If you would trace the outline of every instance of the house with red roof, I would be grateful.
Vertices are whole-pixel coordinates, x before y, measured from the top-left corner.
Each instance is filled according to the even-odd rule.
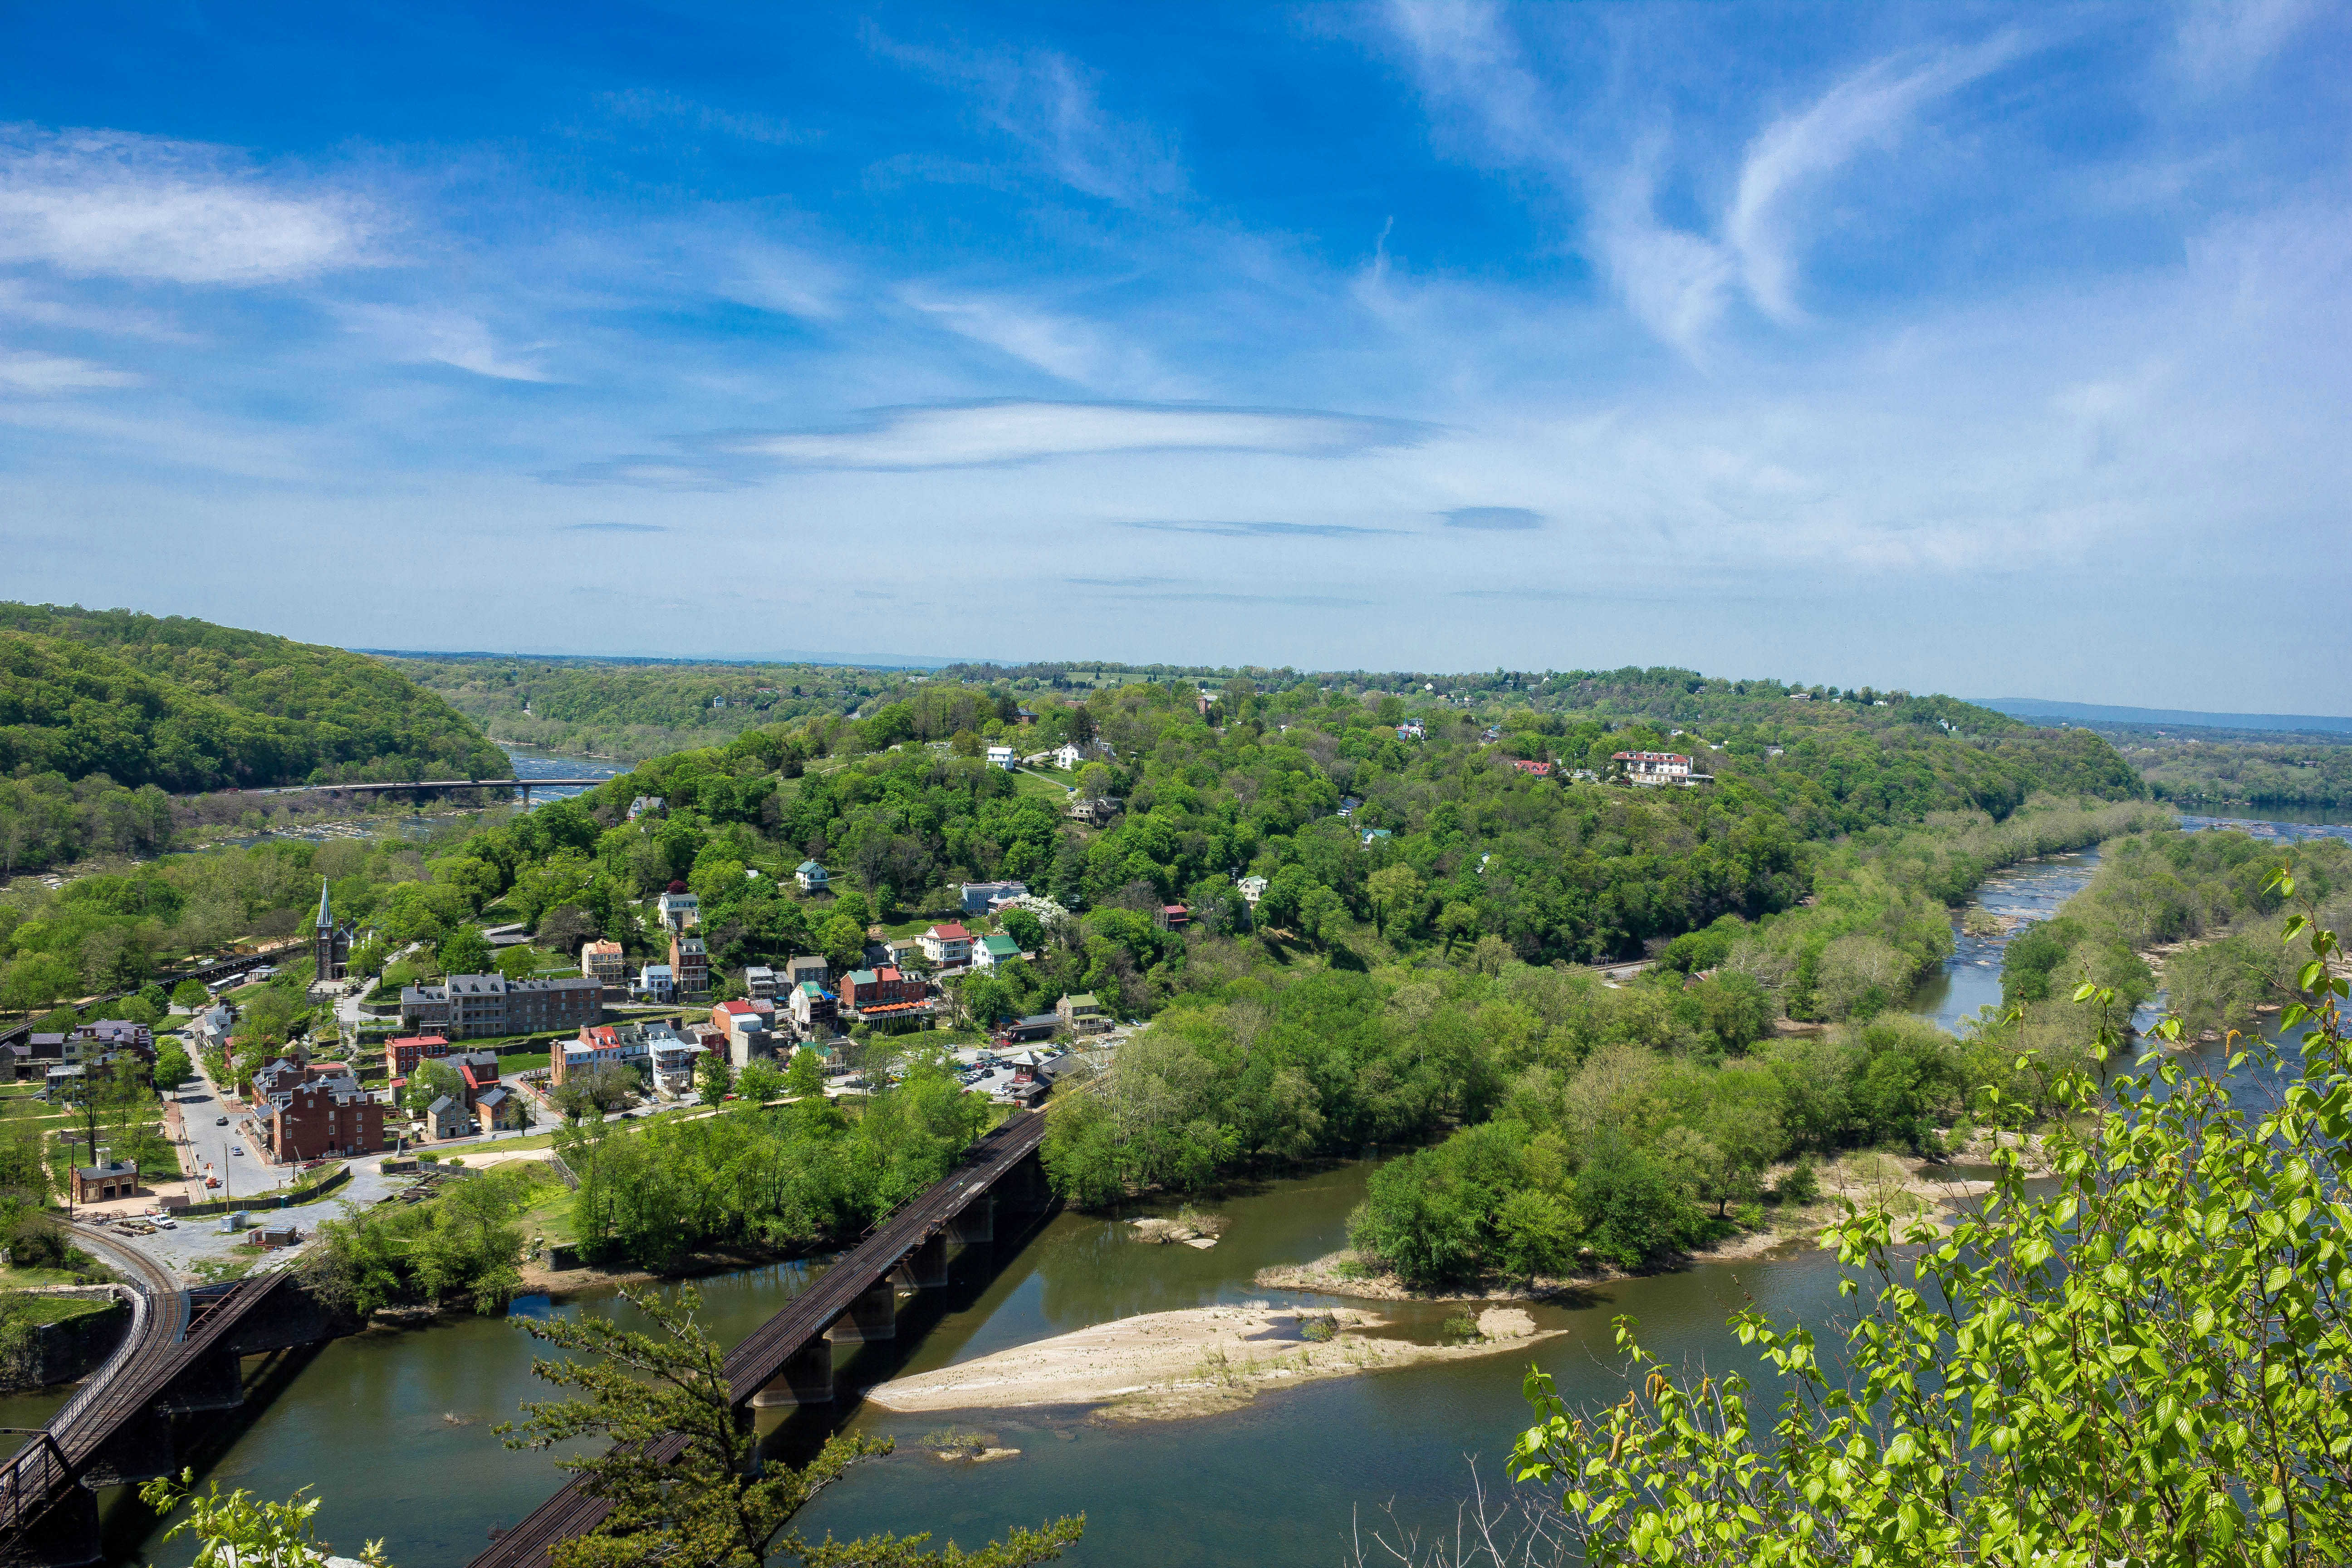
[[[920,934],[919,941],[925,957],[937,967],[958,967],[967,964],[971,960],[973,939],[971,932],[958,922],[933,925]]]

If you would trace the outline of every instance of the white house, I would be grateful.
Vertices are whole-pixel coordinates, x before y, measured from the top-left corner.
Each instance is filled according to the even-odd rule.
[[[795,875],[799,887],[804,891],[814,891],[827,888],[829,884],[828,872],[819,864],[812,859],[803,861],[796,869]]]
[[[1242,879],[1238,884],[1238,890],[1246,903],[1254,909],[1264,895],[1268,886],[1268,879],[1262,876],[1253,875]]]
[[[1675,753],[1645,752],[1620,752],[1612,754],[1612,760],[1620,764],[1623,776],[1635,784],[1659,784],[1688,782],[1692,774],[1692,761],[1688,756]]]
[[[961,966],[971,962],[973,940],[967,929],[955,921],[932,926],[920,934],[919,940],[925,957],[934,965],[941,968]]]
[[[647,1000],[666,1004],[672,998],[675,989],[674,973],[668,964],[646,965],[641,970],[637,990]]]
[[[1010,771],[1014,767],[1014,749],[1008,745],[992,745],[986,749],[986,760],[990,765]]]
[[[1024,955],[1017,942],[1008,935],[995,934],[976,940],[971,947],[971,962],[976,969],[992,968],[999,963],[1018,960]]]
[[[699,906],[698,897],[690,892],[665,892],[656,900],[660,922],[671,931],[682,931],[698,921]]]
[[[1085,753],[1075,744],[1066,743],[1049,754],[1054,766],[1066,771],[1075,770],[1085,762]]]

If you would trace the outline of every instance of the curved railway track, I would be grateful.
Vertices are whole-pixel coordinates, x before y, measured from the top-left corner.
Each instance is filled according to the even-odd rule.
[[[140,1418],[180,1374],[215,1346],[247,1311],[285,1280],[282,1270],[248,1277],[218,1294],[207,1293],[198,1307],[172,1273],[134,1247],[97,1231],[76,1230],[74,1243],[103,1257],[127,1279],[131,1291],[133,1321],[118,1349],[49,1421],[41,1434],[0,1465],[0,1535],[20,1532],[68,1496],[103,1449],[126,1423]]]

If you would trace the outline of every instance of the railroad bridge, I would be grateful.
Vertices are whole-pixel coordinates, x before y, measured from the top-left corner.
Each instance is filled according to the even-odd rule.
[[[77,1233],[76,1244],[101,1253],[132,1283],[132,1322],[112,1357],[24,1448],[0,1465],[0,1564],[7,1568],[79,1568],[102,1558],[95,1489],[175,1474],[184,1465],[174,1447],[172,1416],[235,1408],[243,1403],[240,1358],[303,1345],[353,1331],[356,1322],[317,1300],[282,1269],[185,1291],[145,1254],[100,1235]]]
[[[1054,1202],[1038,1153],[1047,1121],[1043,1112],[1016,1112],[1013,1118],[973,1145],[957,1169],[877,1228],[865,1243],[845,1255],[728,1354],[724,1369],[735,1409],[742,1415],[758,1409],[833,1403],[833,1346],[895,1338],[898,1293],[946,1287],[950,1248],[991,1244],[1000,1233],[1013,1237],[1047,1212]],[[546,1568],[556,1543],[588,1533],[606,1514],[606,1505],[581,1490],[575,1479],[474,1559],[469,1568]],[[675,1458],[683,1442],[667,1439],[655,1445],[650,1458],[658,1463]]]

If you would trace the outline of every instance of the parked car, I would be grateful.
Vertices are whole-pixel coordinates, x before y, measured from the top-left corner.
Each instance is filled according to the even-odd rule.
[[[229,1124],[229,1118],[224,1115],[216,1118],[215,1125],[225,1127]]]
[[[230,1154],[234,1156],[241,1156],[243,1152],[241,1146],[232,1144],[229,1149]]]

